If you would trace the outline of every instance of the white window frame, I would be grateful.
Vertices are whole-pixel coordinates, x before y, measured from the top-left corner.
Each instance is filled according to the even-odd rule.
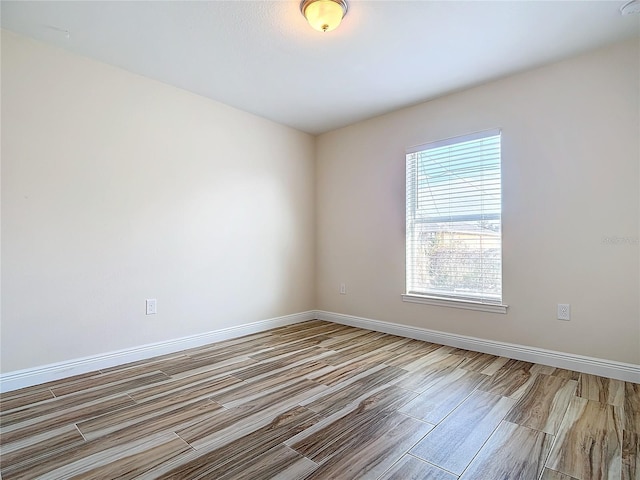
[[[499,300],[476,299],[471,296],[434,295],[429,293],[418,293],[409,291],[409,282],[410,270],[413,264],[413,253],[409,245],[409,239],[412,234],[412,229],[415,222],[413,216],[416,208],[417,196],[417,189],[409,190],[409,186],[415,183],[410,178],[410,162],[416,162],[410,159],[410,155],[430,149],[501,135],[501,129],[492,129],[461,136],[454,137],[409,148],[406,151],[407,173],[406,198],[407,220],[407,227],[405,240],[406,252],[405,292],[402,296],[403,301],[408,302],[483,311],[485,312],[505,314],[508,306],[502,302],[502,292]],[[502,260],[502,227],[500,227],[500,257]],[[499,161],[502,165],[502,154]],[[500,268],[502,278],[502,264]],[[502,212],[502,204],[499,211]]]

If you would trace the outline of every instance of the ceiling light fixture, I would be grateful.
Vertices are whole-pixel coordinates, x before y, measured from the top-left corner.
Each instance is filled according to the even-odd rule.
[[[333,30],[338,27],[347,12],[348,8],[346,0],[302,0],[299,8],[313,29],[323,32],[327,32]]]
[[[640,1],[638,0],[632,0],[620,7],[620,13],[623,15],[637,14],[640,13]]]

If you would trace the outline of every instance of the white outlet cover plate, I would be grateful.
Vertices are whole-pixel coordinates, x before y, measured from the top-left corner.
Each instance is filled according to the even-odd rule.
[[[557,318],[560,320],[570,321],[570,304],[558,304],[557,311]]]
[[[146,302],[146,315],[153,315],[157,313],[157,306],[156,299],[147,299]]]

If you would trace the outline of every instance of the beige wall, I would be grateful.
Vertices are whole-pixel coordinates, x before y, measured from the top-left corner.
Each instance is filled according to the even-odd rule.
[[[319,309],[430,329],[632,363],[640,363],[639,259],[640,123],[639,45],[637,39],[363,122],[319,136],[317,148],[317,292]],[[405,147],[495,127],[503,128],[503,298],[510,307],[506,315],[406,303],[400,299],[404,289]],[[571,303],[572,320],[566,323],[556,319],[556,303]],[[339,282],[347,283],[347,295],[338,295]],[[627,243],[607,244],[604,239],[618,237]]]
[[[189,93],[3,31],[2,36],[2,238],[1,371],[7,372],[209,331],[314,308],[402,324],[640,364],[640,288],[639,279],[640,155],[639,44],[625,43],[370,120],[318,137],[315,153],[313,137]],[[507,316],[401,302],[404,286],[404,149],[408,146],[493,127],[503,129],[504,233],[504,301],[510,305]],[[556,303],[572,303],[572,321],[555,320]],[[144,298],[158,298],[158,315],[144,316]],[[337,294],[340,282],[347,283],[348,295]],[[622,240],[616,245],[602,241],[614,237]]]
[[[313,137],[192,94],[10,33],[2,32],[2,372],[6,372],[126,348],[313,309],[315,305],[314,144]],[[158,298],[158,315],[144,316],[145,298]]]

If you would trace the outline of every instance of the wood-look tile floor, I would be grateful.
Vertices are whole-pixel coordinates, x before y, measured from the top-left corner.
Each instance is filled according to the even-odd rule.
[[[220,343],[3,394],[0,411],[0,472],[3,480],[39,478],[54,479],[298,479],[569,480],[640,480],[640,385],[319,321],[310,321]]]

